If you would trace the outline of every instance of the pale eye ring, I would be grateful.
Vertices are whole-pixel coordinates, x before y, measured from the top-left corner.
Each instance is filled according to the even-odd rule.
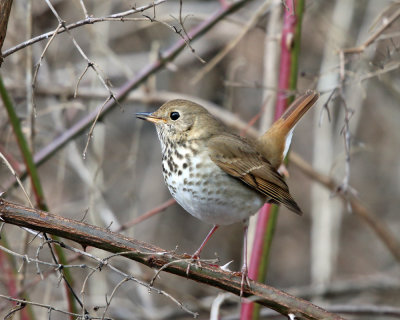
[[[179,112],[173,111],[175,112],[171,112],[170,115],[171,120],[175,120],[174,121],[178,119],[179,119],[180,115]]]

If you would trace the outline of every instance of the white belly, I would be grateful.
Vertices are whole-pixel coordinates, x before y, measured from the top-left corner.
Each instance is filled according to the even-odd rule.
[[[257,211],[265,203],[265,198],[239,180],[228,175],[211,160],[206,153],[204,153],[193,158],[184,157],[175,161],[174,165],[175,173],[170,175],[166,169],[169,166],[167,160],[163,160],[163,171],[165,180],[171,194],[182,207],[193,216],[205,222],[216,225],[226,225],[245,220]]]

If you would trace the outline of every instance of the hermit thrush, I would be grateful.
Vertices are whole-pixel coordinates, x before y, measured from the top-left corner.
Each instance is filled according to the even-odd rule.
[[[197,218],[213,225],[213,227],[202,244],[191,258],[198,259],[201,251],[207,241],[219,225],[226,225],[241,221],[245,221],[261,207],[265,202],[282,204],[297,214],[303,213],[290,194],[287,185],[277,170],[281,164],[290,143],[293,128],[297,122],[319,97],[318,93],[310,91],[294,101],[280,119],[276,121],[266,133],[255,140],[244,139],[233,133],[221,122],[215,118],[203,107],[193,102],[185,100],[173,100],[166,103],[153,113],[137,113],[137,117],[155,123],[162,150],[162,170],[166,184],[171,194],[184,209]],[[247,270],[246,258],[242,270],[242,279],[246,278]]]

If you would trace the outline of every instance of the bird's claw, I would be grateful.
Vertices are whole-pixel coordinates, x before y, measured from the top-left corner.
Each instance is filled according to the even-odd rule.
[[[191,265],[194,263],[200,268],[202,267],[199,255],[197,254],[193,254],[188,264],[186,271],[186,275],[189,276],[190,270]]]
[[[240,296],[241,298],[243,296],[244,288],[245,283],[249,289],[250,287],[250,278],[248,276],[248,271],[247,266],[243,266],[241,272],[241,283]]]

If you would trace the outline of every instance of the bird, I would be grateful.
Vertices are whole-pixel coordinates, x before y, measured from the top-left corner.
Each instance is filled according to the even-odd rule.
[[[284,179],[278,171],[288,150],[295,125],[311,106],[313,106],[319,97],[317,92],[310,90],[297,98],[277,121],[262,135],[256,139],[245,138],[238,135],[199,104],[188,100],[177,99],[166,102],[157,111],[136,113],[136,117],[155,124],[162,151],[162,170],[165,182],[173,198],[191,215],[213,226],[200,246],[191,257],[193,261],[199,261],[200,253],[209,239],[219,226],[232,224],[238,222],[244,222],[244,253],[247,245],[247,223],[250,216],[254,214],[266,203],[281,204],[300,216],[302,211],[291,195]],[[245,282],[249,285],[247,274],[247,260],[244,256],[242,269],[241,296]],[[190,274],[190,262],[186,273]]]

